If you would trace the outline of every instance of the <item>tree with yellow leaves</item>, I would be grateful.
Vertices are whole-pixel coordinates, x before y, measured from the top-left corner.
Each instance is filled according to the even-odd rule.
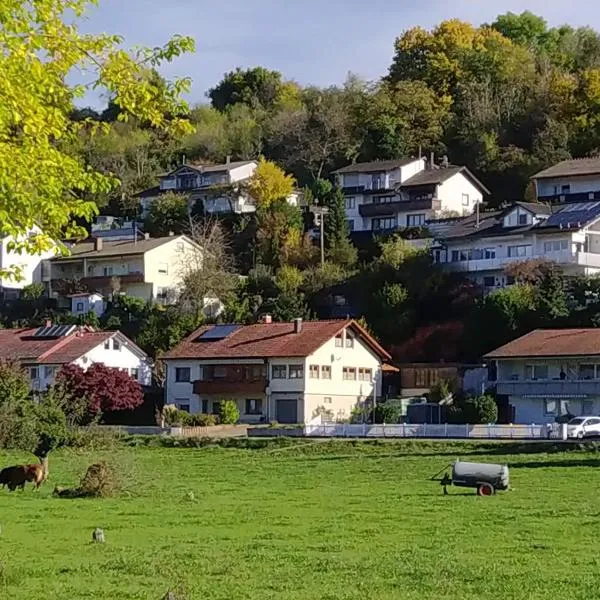
[[[248,192],[256,202],[258,209],[268,209],[275,201],[287,199],[294,190],[296,182],[293,176],[287,174],[279,167],[274,162],[265,160],[262,156],[254,173],[248,183]]]

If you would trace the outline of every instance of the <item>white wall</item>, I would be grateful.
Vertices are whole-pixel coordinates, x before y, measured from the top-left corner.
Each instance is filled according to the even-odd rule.
[[[482,202],[483,198],[482,192],[462,173],[457,173],[438,186],[437,191],[437,197],[441,202],[441,210],[446,211],[452,211],[456,212],[460,215],[467,215],[472,213],[476,204]],[[467,194],[469,197],[468,205],[463,205],[462,194]]]
[[[255,171],[257,166],[257,162],[253,162],[230,170],[230,183],[232,183],[245,180],[249,178],[253,175]]]
[[[399,184],[404,182],[411,177],[424,170],[425,168],[425,160],[424,158],[418,159],[400,168],[401,175],[400,177]]]
[[[569,194],[596,192],[600,191],[600,175],[587,175],[583,176],[563,177],[537,180],[537,196],[544,196],[561,195],[561,189],[563,185],[570,185]]]
[[[92,294],[88,296],[76,296],[71,298],[71,313],[76,316],[84,316],[91,312],[93,312],[99,317],[104,313],[104,304],[103,297],[99,294]]]

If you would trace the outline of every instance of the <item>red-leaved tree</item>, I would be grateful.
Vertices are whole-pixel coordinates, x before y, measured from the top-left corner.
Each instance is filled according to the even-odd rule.
[[[86,398],[89,416],[94,417],[105,412],[109,412],[135,409],[143,403],[143,394],[139,383],[126,372],[118,369],[108,367],[101,363],[95,363],[86,370],[73,364],[66,365],[57,373],[56,385],[61,387],[67,396],[76,399]]]

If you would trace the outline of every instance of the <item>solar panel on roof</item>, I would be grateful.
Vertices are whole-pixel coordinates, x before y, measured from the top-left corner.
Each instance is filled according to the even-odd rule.
[[[38,328],[32,337],[39,338],[44,338],[51,339],[55,338],[64,337],[68,335],[75,329],[76,325],[56,325],[52,326],[45,326]]]
[[[222,325],[216,325],[207,331],[200,335],[198,339],[203,340],[218,340],[226,338],[236,331],[241,328],[241,325],[233,324],[226,324]]]
[[[575,203],[567,205],[557,212],[548,217],[540,226],[541,228],[550,227],[568,228],[579,227],[595,218],[600,217],[600,202],[586,202],[584,203]]]

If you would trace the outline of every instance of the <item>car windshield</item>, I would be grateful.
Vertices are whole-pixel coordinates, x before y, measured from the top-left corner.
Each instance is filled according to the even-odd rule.
[[[570,420],[568,424],[571,425],[578,425],[584,423],[585,419],[580,417],[578,418],[574,418]]]

